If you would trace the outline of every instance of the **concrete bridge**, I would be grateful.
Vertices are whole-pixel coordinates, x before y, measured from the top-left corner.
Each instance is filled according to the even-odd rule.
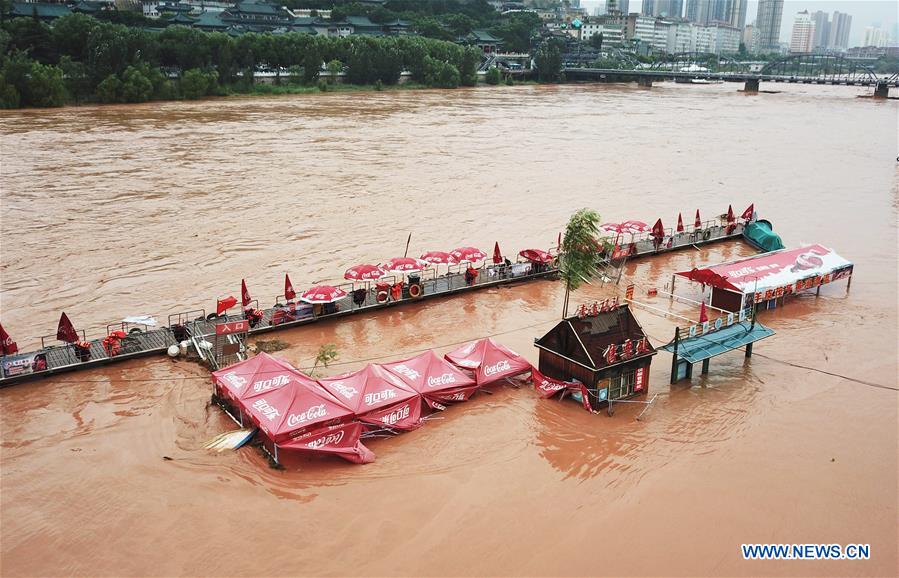
[[[886,98],[891,87],[899,87],[899,74],[879,75],[875,72],[868,61],[848,58],[838,55],[795,55],[772,61],[762,65],[737,61],[731,58],[702,53],[685,53],[673,55],[652,64],[622,61],[620,68],[592,68],[565,66],[562,71],[568,81],[638,82],[642,86],[650,87],[654,81],[669,80],[700,80],[744,83],[744,90],[751,93],[758,92],[762,82],[777,82],[829,85],[873,86],[875,97]]]

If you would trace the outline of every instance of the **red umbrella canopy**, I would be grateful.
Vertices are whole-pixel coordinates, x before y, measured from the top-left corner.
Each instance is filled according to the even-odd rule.
[[[459,247],[449,253],[459,262],[476,262],[485,259],[487,255],[482,251],[473,247]]]
[[[617,233],[619,234],[627,231],[629,228],[622,223],[618,223],[608,222],[610,223],[605,223],[599,226],[600,229],[605,231]]]
[[[416,272],[420,271],[428,266],[427,262],[422,260],[409,257],[400,257],[391,259],[381,266],[383,270],[391,272],[402,272],[406,273],[411,272]]]
[[[385,272],[380,268],[374,265],[366,264],[361,264],[351,267],[345,271],[344,278],[350,280],[370,280],[377,279],[385,275]]]
[[[396,376],[411,388],[421,394],[430,402],[465,401],[476,388],[476,381],[448,361],[438,356],[432,351],[427,351],[412,358],[380,365],[380,366]]]
[[[339,401],[354,411],[359,420],[369,424],[401,429],[411,429],[420,425],[421,411],[421,395],[401,381],[396,375],[377,365],[370,364],[364,368],[356,372],[319,380],[319,384]]]
[[[702,227],[702,223],[699,210],[697,208],[695,216],[694,226],[696,229],[700,229]]]
[[[545,251],[537,249],[526,249],[519,252],[519,255],[530,261],[538,263],[549,263],[553,261],[552,255]]]
[[[728,206],[727,216],[726,218],[728,223],[732,223],[736,220],[735,219],[734,213],[731,205]]]
[[[328,285],[319,285],[306,290],[301,296],[299,300],[312,304],[332,303],[341,299],[348,294],[341,289]]]
[[[532,366],[521,356],[489,338],[468,343],[453,351],[446,354],[445,358],[457,366],[474,371],[476,380],[479,386],[501,380],[531,370]]]
[[[649,225],[644,222],[636,220],[629,220],[622,223],[622,224],[628,232],[632,232],[636,233],[649,231],[650,229]]]
[[[434,264],[455,264],[456,260],[449,253],[440,251],[429,251],[421,255],[420,259],[423,261]]]
[[[677,226],[676,231],[680,233],[680,232],[684,232],[684,227],[681,213],[679,213],[678,216]]]
[[[661,219],[659,218],[652,228],[652,235],[655,237],[660,237],[664,236],[664,228]]]

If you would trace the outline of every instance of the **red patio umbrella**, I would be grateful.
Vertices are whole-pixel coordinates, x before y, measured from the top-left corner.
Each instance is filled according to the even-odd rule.
[[[660,217],[653,226],[652,229],[652,235],[657,238],[660,238],[664,236],[664,228]]]
[[[331,303],[339,300],[345,297],[347,293],[339,288],[327,285],[318,285],[307,290],[301,295],[300,300],[312,304],[318,304]]]
[[[733,210],[731,205],[729,205],[728,208],[726,219],[727,219],[727,223],[733,223],[735,222],[735,218]]]
[[[608,222],[610,223],[605,223],[599,226],[600,229],[610,232],[614,232],[619,234],[628,230],[628,227],[622,223],[618,223]]]
[[[75,343],[79,341],[79,336],[73,325],[65,313],[63,312],[60,318],[57,331],[57,340],[64,341],[70,343]]]
[[[519,252],[519,255],[530,261],[538,263],[549,263],[553,261],[552,255],[545,251],[537,249],[526,249]]]
[[[288,275],[285,273],[285,284],[284,295],[287,300],[291,300],[296,297],[296,293],[293,287]]]
[[[697,208],[695,216],[694,227],[695,229],[699,229],[702,227],[702,223],[699,210]]]
[[[636,233],[643,232],[650,230],[650,228],[647,223],[641,221],[635,220],[629,220],[622,223],[628,232]]]
[[[495,245],[493,255],[493,264],[499,264],[503,262],[503,257],[499,247],[498,242],[495,242]]]
[[[399,257],[388,260],[384,265],[380,266],[383,271],[409,273],[420,271],[428,266],[427,262],[422,260],[409,257]]]
[[[449,253],[459,262],[476,262],[485,259],[487,255],[482,251],[476,248],[467,246],[454,249],[454,250]]]
[[[368,264],[361,264],[349,268],[345,271],[344,278],[350,280],[374,280],[384,276],[386,272],[377,266]]]
[[[449,253],[440,251],[429,251],[421,255],[420,259],[432,264],[454,264],[457,262]]]
[[[678,233],[683,232],[684,232],[684,227],[681,213],[679,213],[678,216],[677,226],[676,230]]]
[[[241,300],[242,306],[246,307],[251,303],[252,299],[246,284],[245,279],[242,279],[241,284]]]
[[[7,332],[3,328],[0,324],[0,355],[11,355],[18,352],[18,348],[16,342],[11,339]]]

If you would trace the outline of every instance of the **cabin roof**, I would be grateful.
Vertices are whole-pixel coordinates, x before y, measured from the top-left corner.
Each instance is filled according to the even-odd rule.
[[[560,322],[536,342],[537,347],[562,356],[594,370],[599,370],[609,365],[603,357],[604,350],[611,344],[619,345],[628,340],[637,341],[647,336],[627,305],[623,305],[614,309],[581,319],[575,316],[564,319]],[[647,339],[648,351],[642,357],[655,354],[654,349]],[[635,356],[627,360],[639,358]]]

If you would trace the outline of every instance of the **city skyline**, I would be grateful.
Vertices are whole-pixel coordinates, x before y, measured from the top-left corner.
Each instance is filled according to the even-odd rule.
[[[819,0],[815,1],[799,0],[785,0],[782,15],[779,42],[790,43],[792,28],[796,14],[806,9],[810,14],[819,11],[831,14],[835,11],[853,16],[848,41],[849,46],[859,46],[863,44],[866,29],[872,26],[883,30],[890,35],[897,36],[897,4],[891,1],[871,0]],[[759,0],[748,0],[745,24],[749,24],[756,20]],[[581,6],[592,14],[595,7],[604,5],[603,0],[581,0]],[[631,12],[640,12],[642,8],[642,0],[631,0],[629,8]]]

